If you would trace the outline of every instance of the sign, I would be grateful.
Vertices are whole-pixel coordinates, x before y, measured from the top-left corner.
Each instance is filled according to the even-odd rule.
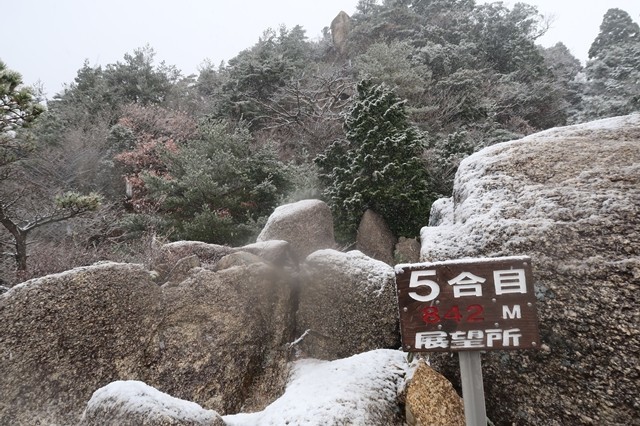
[[[540,344],[530,257],[511,257],[480,259],[467,259],[432,263],[404,264],[396,266],[396,278],[403,349],[410,352],[430,352],[477,351],[537,348]]]

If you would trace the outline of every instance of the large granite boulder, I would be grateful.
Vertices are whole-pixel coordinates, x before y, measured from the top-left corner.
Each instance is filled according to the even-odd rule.
[[[396,348],[400,346],[394,269],[383,262],[370,258],[358,251],[344,253],[329,249],[315,252],[307,258],[303,265],[296,325],[298,335],[305,335],[298,346],[304,355],[322,359],[334,359],[347,357],[365,351],[381,348]]]
[[[225,426],[224,420],[214,411],[204,409],[195,403],[178,399],[138,381],[117,381],[95,391],[90,399],[84,412],[80,424],[82,426],[113,426],[134,425],[157,426]]]
[[[18,285],[0,297],[0,395],[0,419],[8,425],[77,424],[86,403],[96,389],[118,380],[139,380],[181,399],[192,401],[221,413],[262,409],[283,392],[288,372],[289,343],[293,336],[293,311],[292,280],[280,270],[263,263],[235,266],[217,272],[195,267],[185,281],[169,287],[160,287],[152,281],[151,273],[139,265],[107,263],[40,278]]]
[[[264,242],[274,240],[283,240],[289,242],[291,246],[291,252],[298,256],[296,260],[302,260],[311,253],[317,250],[335,247],[333,220],[330,208],[321,200],[303,200],[297,202],[277,207],[268,220],[265,226],[257,238],[257,242]]]
[[[176,397],[194,402],[223,414],[234,412],[244,409],[261,409],[282,393],[286,382],[288,354],[287,344],[293,336],[292,279],[279,270],[264,263],[251,263],[245,265],[233,266],[216,272],[200,268],[193,271],[189,278],[177,286],[163,289],[163,311],[157,327],[150,331],[146,357],[141,366],[140,380]]]
[[[390,265],[394,265],[394,250],[397,240],[385,221],[384,218],[372,210],[368,209],[364,213],[359,225],[357,232],[356,245],[356,249],[373,258],[384,262]]]
[[[488,415],[497,425],[637,424],[640,414],[640,334],[638,330],[640,315],[637,300],[640,278],[640,114],[550,130],[518,140],[489,147],[463,161],[456,176],[453,200],[434,204],[433,226],[422,229],[422,261],[432,261],[468,257],[527,255],[532,258],[542,343],[539,351],[488,352],[482,357]],[[431,357],[433,366],[454,376],[457,371],[456,359],[445,356]]]
[[[14,287],[8,292],[0,296],[0,393],[0,418],[5,424],[18,425],[49,424],[72,424],[78,420],[87,401],[95,389],[124,376],[136,377],[146,355],[151,333],[158,325],[162,307],[161,289],[152,281],[149,272],[140,265],[107,264],[77,269],[29,281]]]
[[[336,426],[341,425],[366,426],[401,426],[405,424],[399,404],[399,397],[404,386],[409,367],[405,353],[392,350],[376,350],[331,362],[308,359],[297,361],[292,370],[292,376],[284,394],[261,412],[223,416],[225,423],[230,426],[255,426],[310,425]]]

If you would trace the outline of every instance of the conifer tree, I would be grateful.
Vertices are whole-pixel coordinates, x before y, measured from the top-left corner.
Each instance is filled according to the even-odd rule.
[[[433,196],[430,190],[429,181],[422,156],[424,148],[424,136],[409,123],[405,105],[385,84],[376,85],[365,79],[357,85],[357,99],[346,115],[344,125],[347,139],[334,142],[324,153],[315,159],[320,169],[320,178],[325,187],[324,194],[333,210],[338,233],[346,240],[353,238],[360,219],[365,210],[371,209],[384,217],[393,232],[399,236],[414,236],[418,234],[421,226],[426,225]]]
[[[589,58],[594,58],[604,55],[608,49],[627,43],[640,44],[640,26],[632,20],[627,12],[616,8],[612,8],[607,11],[600,26],[600,32],[592,44],[588,52]]]
[[[640,41],[640,28],[637,23],[633,22],[627,13],[619,9],[611,9],[606,12],[600,27],[600,33],[594,41],[589,52],[591,59],[584,68],[587,80],[584,91],[583,112],[580,119],[584,121],[604,117],[623,115],[640,110]]]

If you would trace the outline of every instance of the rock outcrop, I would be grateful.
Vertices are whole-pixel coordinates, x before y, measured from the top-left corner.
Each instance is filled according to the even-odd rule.
[[[498,425],[634,424],[640,416],[640,384],[638,366],[640,354],[639,312],[637,302],[640,280],[640,114],[549,130],[519,140],[489,147],[463,161],[456,176],[453,199],[434,204],[433,225],[422,230],[422,260],[431,261],[467,257],[485,257],[527,255],[532,258],[542,343],[540,351],[487,352],[483,357],[483,371],[489,417]],[[449,356],[432,357],[432,365],[451,376],[457,373],[457,364]]]
[[[397,240],[383,218],[372,210],[368,209],[364,213],[359,225],[357,233],[356,248],[368,256],[386,263],[390,265],[394,265],[394,250]]]
[[[140,265],[108,264],[76,269],[19,284],[0,297],[0,365],[0,418],[5,424],[16,425],[51,424],[73,424],[78,420],[85,404],[95,390],[123,376],[135,377],[146,362],[151,335],[150,331],[156,329],[161,315],[162,291],[151,279],[150,273]]]
[[[175,398],[143,383],[138,381],[117,381],[95,391],[89,401],[81,419],[80,426],[113,426],[134,425],[157,426],[225,426],[224,420],[214,411],[204,409],[197,404]]]
[[[332,38],[334,45],[340,54],[344,54],[346,51],[346,46],[347,38],[351,28],[351,19],[348,14],[343,11],[341,11],[332,21],[330,26]]]
[[[330,360],[347,357],[366,351],[379,348],[398,348],[400,344],[399,339],[395,278],[395,273],[392,267],[382,262],[368,257],[358,251],[344,253],[333,250],[320,250],[310,255],[302,266],[303,276],[299,292],[299,304],[296,318],[298,335],[305,335],[299,347],[306,356]]]
[[[288,374],[289,343],[293,335],[292,278],[264,263],[235,266],[216,272],[201,268],[192,268],[187,279],[176,285],[161,288],[152,281],[152,274],[140,265],[106,263],[32,280],[17,286],[0,296],[0,357],[0,420],[12,425],[55,424],[76,424],[86,403],[96,389],[118,380],[140,380],[162,391],[222,413],[262,409],[283,392]]]
[[[289,242],[291,246],[291,252],[297,254],[297,260],[301,261],[308,255],[317,250],[335,247],[333,220],[330,208],[321,200],[303,200],[295,203],[284,205],[275,209],[257,239],[258,243],[273,240],[283,240]]]

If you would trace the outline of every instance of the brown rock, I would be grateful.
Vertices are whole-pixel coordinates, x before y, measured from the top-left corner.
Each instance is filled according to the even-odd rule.
[[[397,240],[382,217],[368,208],[363,215],[357,233],[356,246],[358,250],[373,258],[384,262],[390,265],[394,265],[395,263],[393,254],[395,245]]]
[[[237,250],[230,247],[196,241],[178,241],[162,245],[156,254],[150,269],[155,269],[159,274],[159,278],[155,280],[160,283],[164,283],[169,273],[175,266],[177,262],[181,259],[195,255],[203,266],[212,268],[221,258]]]
[[[152,333],[145,361],[148,366],[141,378],[150,385],[181,399],[192,401],[223,414],[236,412],[242,409],[260,409],[278,396],[284,389],[288,372],[286,343],[292,340],[293,332],[293,318],[291,294],[291,279],[278,270],[261,262],[226,269],[216,272],[197,268],[192,275],[178,286],[164,289],[163,296],[165,302],[161,324]]]
[[[216,270],[221,270],[237,266],[248,266],[254,264],[264,263],[264,260],[260,257],[254,254],[248,252],[242,251],[238,251],[225,256],[216,264]]]
[[[167,286],[171,286],[176,285],[185,280],[188,276],[191,270],[197,267],[200,267],[201,265],[200,261],[197,255],[192,255],[183,258],[177,261],[175,265],[168,274],[166,278],[166,282],[162,285]]]
[[[348,14],[342,11],[332,20],[330,28],[334,45],[339,53],[344,54],[346,50],[346,43],[351,27],[351,19]]]
[[[489,352],[482,357],[488,416],[498,425],[561,425],[594,423],[612,425],[634,424],[640,416],[640,385],[637,368],[640,357],[640,335],[637,331],[638,315],[637,297],[640,275],[640,114],[540,132],[518,141],[492,146],[464,160],[457,173],[452,202],[440,204],[442,220],[421,232],[423,261],[443,260],[466,257],[529,255],[532,262],[542,343],[541,350]],[[457,363],[448,356],[431,356],[432,365],[452,378],[457,375]]]
[[[455,391],[452,384],[443,376],[435,371],[425,363],[421,362],[415,372],[407,388],[406,403],[406,408],[407,425],[412,426],[465,426],[464,406],[462,400]]]
[[[310,357],[324,359],[337,359],[374,349],[399,347],[398,318],[394,271],[392,267],[356,251],[344,253],[333,250],[321,250],[310,255],[302,266],[302,280],[299,293],[299,306],[297,314],[297,335],[307,334],[299,348]]]
[[[335,244],[332,214],[328,206],[320,200],[305,200],[278,207],[269,218],[264,228],[258,237],[256,242],[264,242],[274,240],[283,240],[290,243],[292,252],[296,254],[299,259],[303,259],[311,253],[319,249],[333,248]]]

